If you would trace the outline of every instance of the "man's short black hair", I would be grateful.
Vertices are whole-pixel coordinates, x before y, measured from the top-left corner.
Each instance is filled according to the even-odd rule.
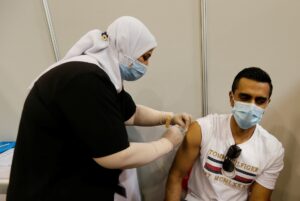
[[[271,97],[273,88],[271,79],[267,72],[258,67],[247,67],[249,68],[245,68],[236,75],[232,84],[232,92],[234,93],[238,86],[239,82],[241,78],[245,78],[253,80],[260,82],[264,82],[269,84],[270,89],[269,94],[269,98]]]

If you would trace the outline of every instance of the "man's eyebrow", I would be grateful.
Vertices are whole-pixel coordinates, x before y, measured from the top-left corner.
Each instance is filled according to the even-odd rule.
[[[241,97],[251,97],[251,95],[246,93],[239,93],[238,96]]]
[[[260,100],[265,100],[265,102],[268,98],[269,97],[260,96],[255,98],[257,100],[262,99]]]
[[[253,97],[249,94],[245,93],[241,93],[237,95],[240,97],[246,98],[250,98]],[[268,98],[268,97],[263,96],[262,96],[255,97],[255,100],[260,100],[258,99],[266,101]]]

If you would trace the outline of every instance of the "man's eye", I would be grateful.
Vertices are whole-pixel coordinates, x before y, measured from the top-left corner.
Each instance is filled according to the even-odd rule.
[[[255,100],[255,101],[257,105],[261,105],[266,103],[267,99],[263,98],[259,98]]]

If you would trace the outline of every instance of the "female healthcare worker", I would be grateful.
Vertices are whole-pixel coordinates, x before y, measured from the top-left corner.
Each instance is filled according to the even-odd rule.
[[[143,76],[146,71],[149,58],[157,45],[154,37],[143,23],[132,17],[125,16],[117,19],[108,27],[107,32],[92,30],[85,35],[73,46],[62,60],[49,67],[33,84],[24,105],[17,138],[7,195],[7,201],[28,200],[32,201],[59,200],[89,200],[112,201],[114,193],[118,191],[118,179],[121,169],[136,167],[146,164],[169,152],[182,141],[182,135],[179,127],[187,127],[191,121],[190,115],[184,113],[176,115],[172,113],[158,111],[145,106],[135,104],[131,97],[123,88],[123,80],[136,80]],[[167,123],[178,124],[166,130],[161,139],[146,143],[129,143],[125,125],[153,126]]]

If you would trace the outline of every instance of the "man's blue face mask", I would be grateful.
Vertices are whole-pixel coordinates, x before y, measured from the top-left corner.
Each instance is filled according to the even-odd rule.
[[[139,61],[138,60],[130,59],[131,61],[131,65],[129,66],[125,64],[119,64],[121,75],[122,79],[125,80],[130,81],[134,81],[140,78],[146,73],[147,69],[145,65]]]
[[[240,128],[245,129],[247,129],[255,125],[261,121],[264,111],[265,110],[259,107],[254,104],[247,103],[238,101],[234,101],[234,107],[232,108],[232,112],[235,119]]]

